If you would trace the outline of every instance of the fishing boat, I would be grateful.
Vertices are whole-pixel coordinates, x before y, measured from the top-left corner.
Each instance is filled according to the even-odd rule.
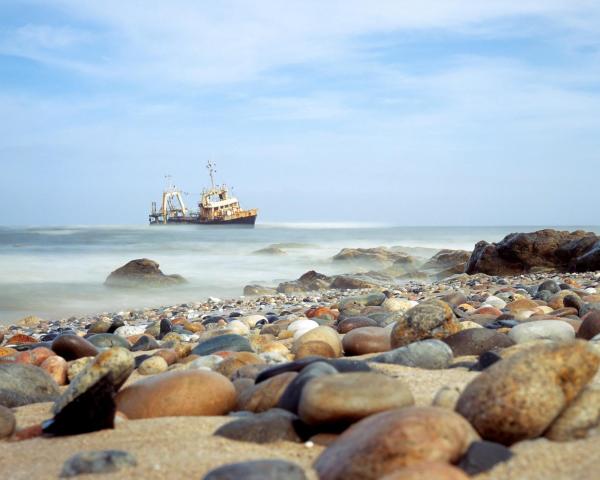
[[[237,198],[230,195],[228,187],[224,184],[216,186],[214,178],[215,171],[213,163],[209,161],[207,165],[211,182],[211,187],[202,190],[198,204],[198,210],[191,210],[186,207],[183,198],[183,192],[170,183],[163,192],[161,205],[158,209],[156,202],[152,202],[152,208],[149,217],[149,224],[154,225],[181,224],[216,225],[237,225],[254,226],[258,213],[258,209],[242,209]]]

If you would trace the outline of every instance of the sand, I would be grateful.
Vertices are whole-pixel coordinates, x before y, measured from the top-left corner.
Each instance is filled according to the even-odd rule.
[[[24,479],[57,479],[65,460],[77,452],[102,449],[123,449],[135,455],[139,465],[133,469],[126,469],[113,474],[85,475],[77,477],[83,479],[120,479],[143,478],[147,479],[180,478],[200,479],[212,468],[228,463],[252,459],[279,458],[295,462],[305,468],[309,480],[318,478],[310,466],[324,448],[317,445],[309,447],[304,444],[282,442],[266,445],[239,442],[211,436],[215,429],[231,419],[227,417],[172,417],[131,421],[127,420],[119,421],[115,429],[75,436],[58,438],[36,438],[19,442],[3,442],[1,446],[0,469],[3,479],[17,480]],[[516,456],[507,463],[499,465],[491,471],[473,478],[489,480],[512,480],[589,479],[600,478],[600,458],[597,454],[600,444],[600,436],[589,439],[564,443],[556,443],[541,439],[523,442],[513,447]],[[441,371],[429,371],[391,365],[380,365],[379,370],[408,382],[418,405],[428,405],[441,385],[463,387],[478,374],[461,369],[452,369]],[[50,417],[50,403],[45,403],[16,408],[17,422],[22,427],[32,425]]]

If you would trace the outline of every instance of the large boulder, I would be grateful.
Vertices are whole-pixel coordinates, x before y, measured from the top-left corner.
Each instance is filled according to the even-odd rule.
[[[152,260],[143,258],[131,261],[111,273],[105,281],[105,285],[112,287],[126,287],[149,286],[170,286],[185,283],[185,279],[179,275],[165,275],[159,268],[159,264]]]
[[[333,257],[333,260],[337,262],[343,262],[365,264],[373,264],[377,265],[392,264],[398,260],[405,261],[409,256],[403,252],[383,247],[377,247],[375,248],[345,248]]]
[[[459,250],[443,249],[438,252],[420,267],[424,270],[432,270],[439,274],[443,277],[464,272],[466,264],[472,253],[464,250]]]
[[[600,268],[600,238],[593,233],[580,230],[572,232],[547,229],[528,233],[512,233],[498,243],[478,242],[466,266],[466,274],[484,273],[490,275],[513,275],[525,273],[535,270],[582,271]]]

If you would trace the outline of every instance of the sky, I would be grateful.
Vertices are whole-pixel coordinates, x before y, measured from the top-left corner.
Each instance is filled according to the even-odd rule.
[[[186,194],[186,202],[192,206],[208,180],[205,164],[209,159],[217,164],[217,179],[233,186],[243,208],[259,208],[259,222],[306,221],[346,221],[388,223],[398,225],[590,225],[600,223],[597,192],[600,175],[600,2],[571,0],[371,0],[250,0],[228,1],[168,0],[1,0],[0,15],[0,224],[144,224],[152,201],[159,201],[167,173]]]

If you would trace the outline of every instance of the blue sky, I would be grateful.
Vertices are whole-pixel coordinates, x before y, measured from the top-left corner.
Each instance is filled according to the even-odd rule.
[[[204,164],[209,157],[218,164],[218,177],[233,185],[244,207],[259,207],[263,221],[359,221],[414,225],[598,224],[597,191],[600,174],[600,2],[575,0],[317,1],[154,1],[4,0],[0,5],[0,180],[1,224],[145,223],[150,202],[159,198],[165,174],[171,174],[191,205],[207,179]]]

